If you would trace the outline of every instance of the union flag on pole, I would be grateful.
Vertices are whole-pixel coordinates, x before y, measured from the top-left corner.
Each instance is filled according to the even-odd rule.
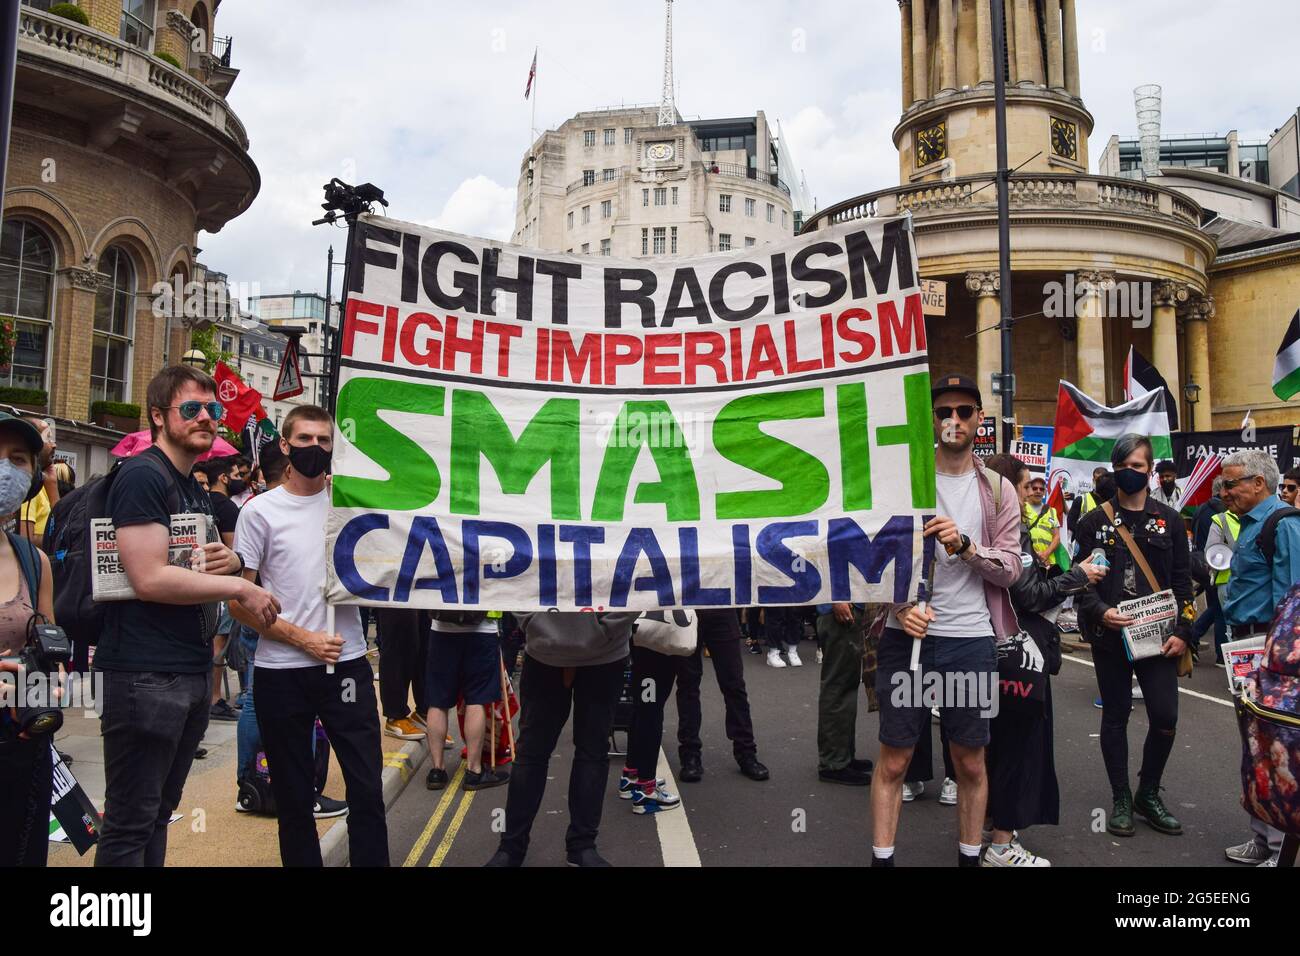
[[[536,74],[537,64],[537,47],[534,54],[527,81],[525,93],[525,100],[529,98]]]

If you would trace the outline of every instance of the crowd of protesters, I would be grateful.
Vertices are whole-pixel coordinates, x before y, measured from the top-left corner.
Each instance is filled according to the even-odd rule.
[[[328,608],[323,589],[334,421],[317,405],[295,406],[259,458],[208,456],[224,411],[205,372],[172,365],[148,383],[146,404],[153,446],[113,470],[103,503],[134,598],[105,604],[97,635],[74,639],[69,668],[101,672],[105,802],[96,866],[163,865],[170,822],[210,721],[237,722],[237,809],[276,816],[283,864],[321,866],[315,819],[347,814],[350,861],[358,867],[390,864],[382,780],[382,736],[427,741],[429,790],[506,788],[504,828],[490,866],[522,865],[563,728],[573,722],[565,861],[574,866],[608,866],[596,847],[610,776],[609,738],[621,703],[630,695],[627,756],[614,788],[639,816],[680,809],[659,767],[666,705],[676,690],[678,779],[691,785],[704,778],[701,695],[707,657],[725,705],[724,728],[740,775],[759,783],[771,777],[758,752],[744,671],[745,647],[775,668],[803,666],[797,645],[813,633],[820,670],[816,761],[820,781],[870,789],[873,867],[894,867],[903,803],[919,798],[932,774],[932,716],[938,716],[945,774],[940,801],[955,805],[958,866],[1041,867],[1051,863],[1021,841],[1023,830],[1059,824],[1051,678],[1061,667],[1061,607],[1070,604],[1092,653],[1101,710],[1100,750],[1111,796],[1108,832],[1130,838],[1139,819],[1164,836],[1184,832],[1161,793],[1178,723],[1178,676],[1211,628],[1218,659],[1225,641],[1263,633],[1287,589],[1300,580],[1300,522],[1281,522],[1271,562],[1250,545],[1267,515],[1294,502],[1300,475],[1251,450],[1228,457],[1211,501],[1185,526],[1175,472],[1141,435],[1122,435],[1088,492],[1074,498],[1064,527],[1044,501],[1046,483],[1017,458],[972,453],[983,401],[977,384],[960,374],[933,380],[936,513],[923,530],[935,542],[923,601],[883,605],[837,603],[808,608],[703,609],[687,613],[694,648],[677,655],[637,641],[638,612],[524,613]],[[46,541],[62,498],[73,499],[76,476],[58,461],[49,424],[0,413],[0,512],[10,524],[0,544],[0,627],[0,667],[11,672],[35,622],[55,623],[54,570]],[[52,748],[5,713],[0,718],[0,865],[45,863]],[[1132,661],[1120,633],[1133,622],[1117,605],[1167,589],[1173,592],[1178,618],[1157,656]],[[185,568],[168,560],[172,515],[204,514],[212,530]],[[938,674],[945,687],[991,688],[999,707],[977,692],[932,703],[897,691],[900,674]],[[1215,571],[1200,618],[1194,609],[1193,558],[1218,544],[1234,550],[1231,564]],[[1253,838],[1225,852],[1236,863],[1276,862],[1281,834],[1252,819]],[[857,753],[859,687],[879,717],[879,754],[874,761]],[[1130,778],[1128,725],[1135,695],[1144,701],[1147,721],[1135,791]],[[330,754],[343,772],[345,801],[323,794]],[[455,774],[448,773],[454,713],[465,748]],[[379,690],[375,691],[368,618],[377,629]],[[1060,557],[1067,529],[1074,553]]]

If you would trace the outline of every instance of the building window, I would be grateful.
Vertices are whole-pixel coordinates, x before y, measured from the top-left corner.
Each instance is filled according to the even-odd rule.
[[[751,247],[755,245],[755,241],[754,237],[745,237],[745,247],[747,248]]]
[[[655,255],[665,255],[666,231],[665,227],[655,227],[653,238],[653,250]]]
[[[590,205],[582,206],[582,211],[581,221],[584,225],[590,223]]]
[[[96,295],[94,315],[94,329],[91,364],[91,401],[107,401],[124,402],[129,400],[130,362],[136,305],[136,284],[135,271],[127,254],[119,246],[111,246],[99,260],[98,270],[109,277],[108,283]]]
[[[654,191],[654,202],[655,206],[667,206],[667,191],[666,187],[656,187]]]
[[[671,188],[671,202],[673,206],[677,206],[679,197],[679,188],[675,186]]]
[[[648,255],[649,232],[648,228],[641,228],[641,253],[643,256]]]
[[[583,172],[583,186],[592,186],[595,182],[595,169],[585,169]]]
[[[601,215],[603,219],[608,219],[612,217],[612,200],[606,200],[601,202]]]
[[[774,223],[774,215],[775,209],[774,204],[768,203],[766,205],[766,219],[768,223]]]
[[[607,168],[602,171],[602,180],[607,182],[610,181],[614,181],[617,177],[617,170],[613,168]]]
[[[601,256],[611,256],[611,240],[607,238],[601,240]]]
[[[584,147],[595,147],[595,138],[596,134],[594,129],[584,131]]]
[[[729,194],[719,194],[719,212],[728,213],[731,211],[731,204],[732,196]]]
[[[0,383],[19,388],[47,390],[48,347],[52,322],[55,261],[53,246],[48,237],[31,223],[18,219],[6,218],[0,236],[0,315],[14,318],[15,342],[10,366],[0,371]]]
[[[574,215],[573,211],[569,211],[567,215],[567,229],[572,230],[574,223]]]
[[[624,128],[624,144],[630,144],[633,142],[634,128]]]
[[[122,0],[122,12],[120,22],[120,38],[126,42],[145,50],[152,50],[156,9],[156,0]]]
[[[783,229],[787,228],[788,214],[786,210],[782,210],[781,217],[781,228]]]
[[[745,216],[753,218],[755,215],[756,202],[753,198],[745,198]]]
[[[617,129],[604,129],[604,144],[607,148],[616,145],[616,137]]]
[[[223,353],[233,353],[233,340],[231,336],[227,335],[222,335],[221,342],[221,349]]]
[[[649,207],[649,189],[643,189],[643,207]]]
[[[670,252],[673,254],[677,254],[678,250],[678,227],[673,225],[670,229]]]
[[[726,233],[720,233],[718,240],[718,251],[725,252],[731,250],[731,235]]]
[[[590,254],[590,243],[582,243],[581,250],[582,254],[586,255]]]

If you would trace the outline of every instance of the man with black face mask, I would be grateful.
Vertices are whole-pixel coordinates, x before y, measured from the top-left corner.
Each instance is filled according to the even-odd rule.
[[[316,801],[311,731],[318,716],[338,759],[346,785],[350,863],[354,866],[388,866],[389,858],[383,794],[381,733],[373,676],[356,606],[337,607],[335,633],[326,632],[327,611],[323,591],[326,564],[325,526],[329,508],[327,477],[332,453],[333,423],[328,412],[316,405],[300,405],[290,411],[282,423],[281,449],[289,458],[286,483],[249,501],[240,512],[235,545],[249,580],[259,575],[264,588],[281,599],[282,614],[270,627],[246,613],[240,602],[230,602],[232,615],[261,634],[254,664],[253,696],[277,810],[281,859],[285,866],[322,866],[314,816]]]
[[[1165,460],[1160,462],[1156,468],[1159,484],[1151,493],[1153,498],[1177,511],[1181,510],[1181,501],[1182,491],[1177,485],[1177,468],[1173,461]]]
[[[1160,798],[1162,774],[1173,747],[1177,721],[1179,661],[1187,647],[1195,647],[1193,602],[1188,543],[1184,522],[1176,511],[1147,492],[1153,456],[1149,438],[1129,433],[1115,440],[1111,457],[1118,493],[1082,518],[1076,530],[1077,560],[1085,559],[1100,547],[1110,564],[1108,576],[1076,599],[1081,635],[1091,646],[1102,707],[1100,743],[1113,794],[1113,809],[1108,821],[1108,832],[1120,836],[1133,836],[1135,813],[1162,834],[1180,835],[1183,828]],[[1179,614],[1158,656],[1129,661],[1120,631],[1134,620],[1118,611],[1118,603],[1171,589]],[[1132,708],[1131,676],[1137,675],[1149,722],[1136,797],[1129,788],[1127,726]],[[1145,571],[1125,543],[1128,533],[1157,583],[1153,589]]]

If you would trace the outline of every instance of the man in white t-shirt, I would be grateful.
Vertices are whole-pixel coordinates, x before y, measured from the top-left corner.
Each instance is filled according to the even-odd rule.
[[[894,844],[900,811],[904,776],[919,738],[930,733],[931,714],[923,677],[938,680],[940,718],[949,743],[958,784],[959,866],[978,866],[987,793],[984,751],[990,740],[990,719],[998,702],[996,643],[1019,632],[1007,589],[1021,574],[1020,545],[1021,508],[1014,487],[996,472],[987,471],[973,453],[974,434],[982,416],[979,387],[965,375],[949,375],[932,381],[933,422],[936,439],[936,515],[927,522],[923,534],[936,539],[932,590],[925,611],[916,604],[895,604],[878,648],[876,687],[880,708],[880,755],[872,785],[873,866],[894,867]],[[910,670],[912,647],[921,638],[919,671]]]
[[[350,813],[348,827],[351,866],[389,866],[388,842],[381,782],[382,756],[380,725],[371,669],[356,607],[340,606],[336,613],[337,634],[325,633],[325,525],[330,502],[325,480],[332,452],[333,423],[329,413],[316,405],[295,406],[282,423],[281,447],[290,460],[285,484],[248,502],[240,512],[234,547],[245,563],[245,578],[260,575],[262,587],[281,600],[282,615],[267,629],[236,602],[231,602],[232,615],[262,635],[255,660],[254,698],[277,809],[281,858],[285,866],[322,866],[313,811],[315,802],[312,728],[318,716],[342,768]]]

